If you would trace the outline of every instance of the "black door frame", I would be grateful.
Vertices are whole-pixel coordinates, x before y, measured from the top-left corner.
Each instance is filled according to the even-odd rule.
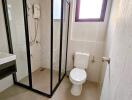
[[[51,44],[50,49],[51,47],[50,51],[51,53],[50,62],[50,94],[48,94],[33,88],[32,85],[32,78],[31,63],[30,52],[29,35],[28,24],[28,20],[27,9],[26,0],[22,0],[23,2],[23,7],[24,19],[25,31],[26,45],[27,55],[28,71],[29,82],[29,86],[28,86],[17,81],[17,77],[15,72],[15,74],[13,74],[13,78],[14,84],[25,88],[40,94],[46,96],[50,98],[55,92],[59,86],[61,82],[64,78],[66,74],[67,64],[67,60],[68,44],[69,29],[70,13],[70,2],[66,1],[69,6],[68,19],[67,36],[66,53],[65,70],[65,72],[62,78],[61,77],[61,66],[62,50],[62,44],[63,28],[63,13],[64,5],[63,7],[64,0],[61,0],[61,21],[60,36],[61,36],[60,39],[60,48],[59,65],[59,75],[58,82],[54,88],[53,90],[53,0],[51,0]],[[6,32],[8,45],[9,49],[9,53],[12,53],[13,55],[13,47],[12,43],[11,32],[9,18],[8,13],[7,0],[2,0],[3,11],[5,22]]]

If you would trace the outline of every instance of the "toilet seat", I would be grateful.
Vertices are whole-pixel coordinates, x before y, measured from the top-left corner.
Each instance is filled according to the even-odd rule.
[[[83,84],[86,80],[87,75],[84,69],[75,68],[71,70],[73,71],[70,72],[70,80],[75,84]]]

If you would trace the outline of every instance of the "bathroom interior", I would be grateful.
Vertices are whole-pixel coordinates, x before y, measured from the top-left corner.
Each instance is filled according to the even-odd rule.
[[[132,70],[131,66],[132,48],[132,1],[130,0],[60,0],[0,0],[0,70],[0,100],[70,100],[131,100],[132,98],[131,92],[132,88],[131,83],[132,85]]]

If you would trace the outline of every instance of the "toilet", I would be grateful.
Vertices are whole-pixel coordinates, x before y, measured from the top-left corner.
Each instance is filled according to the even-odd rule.
[[[76,52],[74,56],[74,67],[71,71],[69,77],[70,80],[72,84],[71,93],[71,94],[75,96],[79,96],[81,93],[83,84],[86,82],[87,74],[85,70],[86,68],[87,70],[89,58],[90,55],[86,53]]]

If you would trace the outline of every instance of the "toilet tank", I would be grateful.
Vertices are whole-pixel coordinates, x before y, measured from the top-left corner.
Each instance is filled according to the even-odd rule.
[[[87,53],[75,52],[74,59],[74,67],[81,68],[82,69],[86,69],[88,66],[89,58],[90,54]]]

